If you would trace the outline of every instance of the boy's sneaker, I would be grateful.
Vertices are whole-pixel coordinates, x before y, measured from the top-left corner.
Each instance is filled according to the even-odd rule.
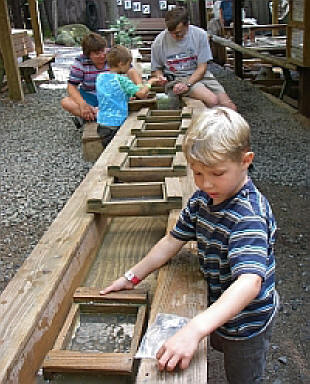
[[[79,129],[83,126],[85,121],[80,117],[74,116],[73,115],[72,120],[74,123],[77,129]]]

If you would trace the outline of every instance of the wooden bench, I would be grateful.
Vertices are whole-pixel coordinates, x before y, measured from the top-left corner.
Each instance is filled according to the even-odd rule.
[[[29,93],[36,93],[36,88],[33,79],[40,74],[45,71],[47,71],[50,79],[54,79],[54,76],[52,68],[51,63],[55,61],[55,55],[45,54],[41,54],[34,57],[30,57],[31,53],[35,52],[34,45],[31,40],[26,31],[21,32],[13,33],[12,38],[16,56],[17,59],[21,58],[23,60],[18,63],[19,68],[22,80],[24,80],[28,89]],[[0,53],[0,90],[3,83],[5,73],[4,64],[1,52]]]

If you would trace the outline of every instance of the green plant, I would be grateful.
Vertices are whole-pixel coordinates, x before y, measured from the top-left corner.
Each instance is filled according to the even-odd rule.
[[[141,38],[140,36],[136,36],[136,31],[135,26],[131,23],[129,19],[124,16],[121,16],[116,22],[115,24],[110,24],[110,28],[115,30],[115,36],[114,36],[116,44],[120,44],[125,46],[128,48],[136,48],[140,43],[141,45]]]

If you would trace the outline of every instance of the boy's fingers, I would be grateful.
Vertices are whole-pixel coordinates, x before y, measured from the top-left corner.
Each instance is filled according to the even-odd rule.
[[[180,359],[180,356],[178,355],[173,355],[167,363],[166,366],[166,370],[169,371],[173,371],[176,367]]]
[[[170,357],[170,353],[166,350],[165,351],[158,360],[158,367],[160,371],[164,370],[168,361],[169,361]]]
[[[99,294],[102,295],[106,294],[112,291],[113,290],[109,288],[111,287],[109,287],[105,288],[105,289],[100,291]]]
[[[182,370],[187,369],[190,363],[191,359],[192,358],[187,357],[183,357],[180,362],[179,365],[179,366]]]

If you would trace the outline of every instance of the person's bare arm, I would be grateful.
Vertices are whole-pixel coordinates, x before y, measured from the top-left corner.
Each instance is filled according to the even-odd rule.
[[[157,84],[161,86],[165,85],[167,83],[167,79],[164,75],[162,70],[155,70],[157,71],[152,71],[151,74],[152,77],[156,77],[158,79]]]
[[[159,370],[165,370],[172,371],[179,363],[180,369],[187,369],[193,356],[198,347],[199,342],[205,337],[214,331],[243,310],[259,293],[261,288],[261,277],[254,274],[243,274],[223,293],[219,299],[203,312],[194,317],[190,322],[173,336],[167,340],[157,353],[158,364]]]
[[[146,84],[137,91],[135,95],[136,96],[141,99],[146,98],[147,94],[148,94],[150,89],[150,85],[155,84],[153,83],[158,83],[158,78],[155,77],[151,77]]]
[[[142,83],[142,79],[141,77],[135,68],[131,67],[127,72],[127,76],[136,84],[140,84]]]
[[[184,241],[181,241],[168,234],[159,241],[140,262],[130,269],[141,281],[148,275],[152,272],[159,268],[163,265],[171,258],[182,248],[185,243]],[[129,282],[125,277],[121,277],[116,280],[109,286],[100,292],[100,294],[105,294],[113,291],[117,291],[127,289],[133,289],[134,286],[132,282]]]
[[[69,96],[73,101],[75,103],[78,105],[80,111],[79,115],[85,119],[86,120],[94,120],[96,117],[96,113],[95,109],[91,105],[87,104],[85,100],[82,97],[77,86],[76,86],[72,84],[68,84],[67,88],[67,92]]]

